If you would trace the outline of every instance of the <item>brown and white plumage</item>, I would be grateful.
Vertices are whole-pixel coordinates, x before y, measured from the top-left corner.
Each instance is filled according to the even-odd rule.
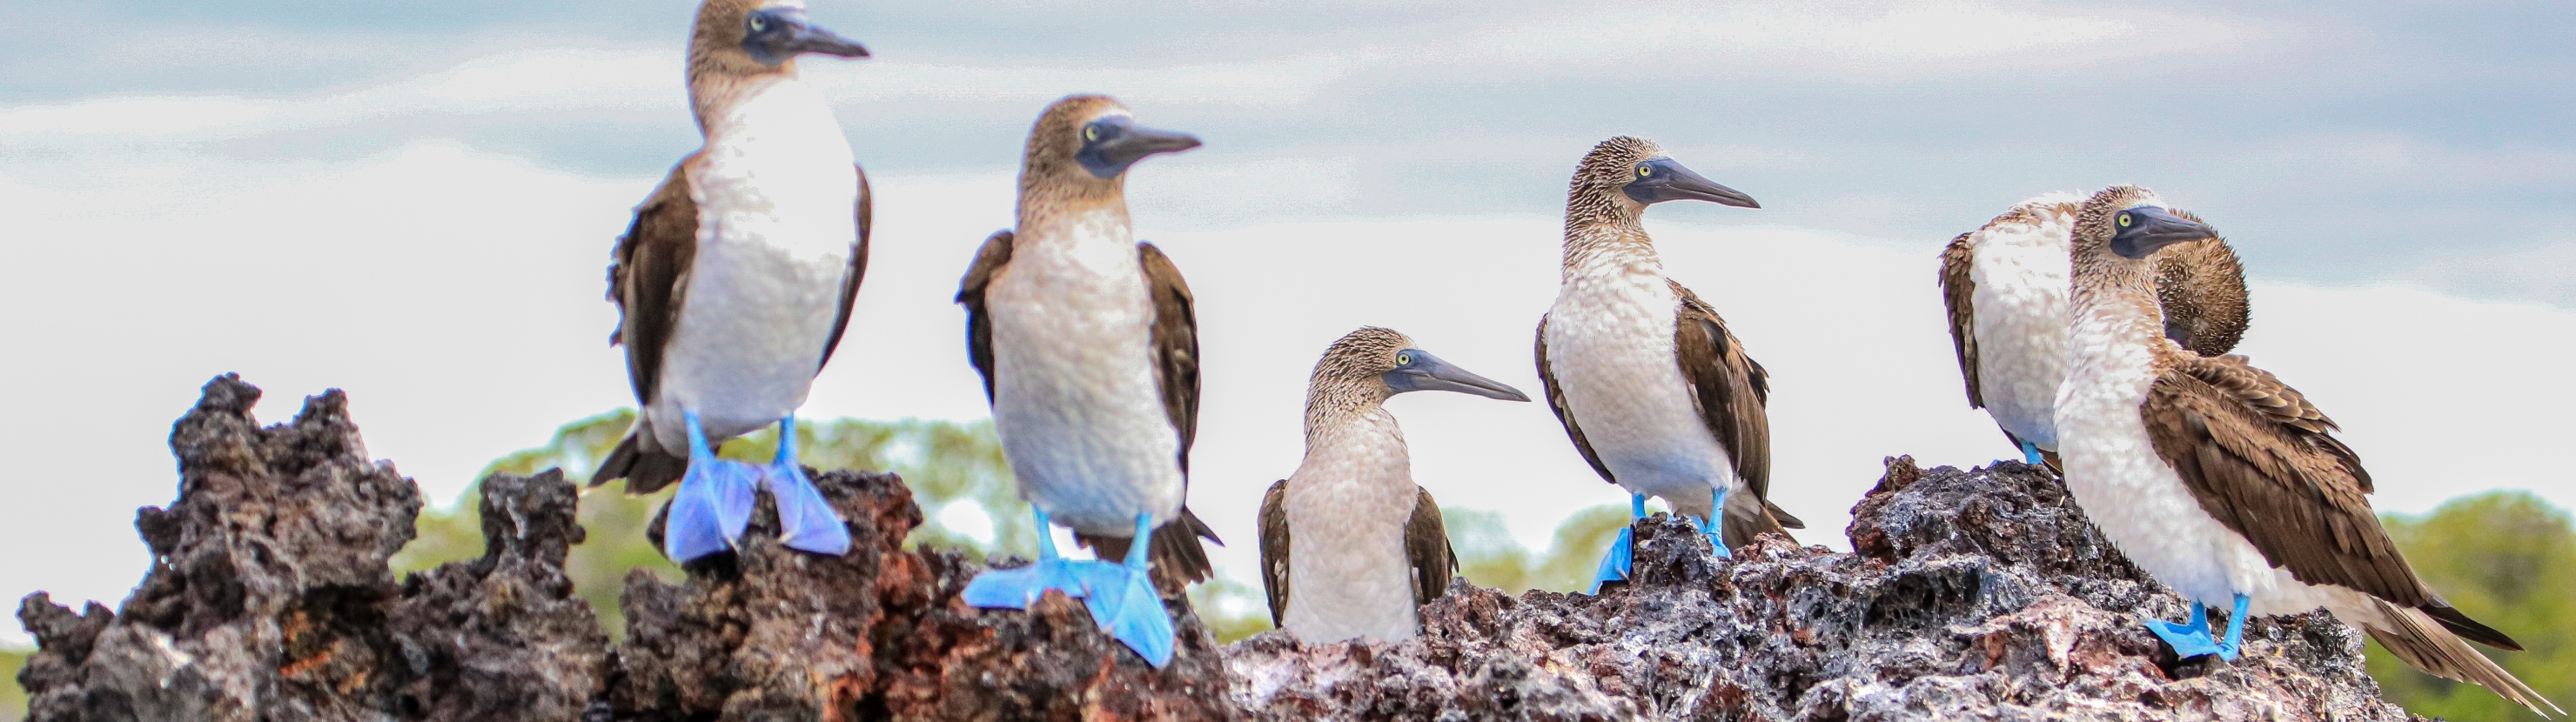
[[[643,407],[635,426],[592,476],[593,485],[624,477],[632,494],[656,491],[683,476],[689,455],[681,411],[699,412],[712,443],[756,429],[792,413],[844,334],[866,264],[871,210],[867,183],[821,96],[800,79],[793,52],[864,56],[863,48],[802,25],[800,1],[709,0],[701,6],[691,42],[688,87],[705,146],[681,161],[637,211],[614,251],[608,296],[623,316],[610,341],[626,348],[632,387]],[[749,25],[789,22],[810,34],[763,44]],[[791,52],[782,58],[755,58],[754,49],[776,46]]]
[[[2250,614],[2295,614],[2322,606],[2372,635],[2407,663],[2434,674],[2483,685],[2542,714],[2558,709],[2463,640],[2518,650],[2512,639],[2461,614],[2416,575],[2384,531],[2368,501],[2374,483],[2352,450],[2333,436],[2334,423],[2295,390],[2238,356],[2202,357],[2165,338],[2153,264],[2142,252],[2185,231],[2146,241],[2121,229],[2197,228],[2201,237],[2215,236],[2193,220],[2160,220],[2164,201],[2144,189],[2119,185],[2094,195],[2082,209],[2074,234],[2070,374],[2056,415],[2068,488],[2095,523],[2133,562],[2191,600],[2224,608],[2236,594],[2250,598]]]
[[[1185,505],[1189,450],[1194,440],[1199,391],[1197,332],[1190,289],[1160,249],[1129,236],[1122,174],[1098,178],[1077,159],[1089,122],[1129,116],[1124,106],[1102,96],[1075,96],[1056,102],[1036,122],[1025,151],[1016,231],[1004,230],[987,239],[963,280],[956,300],[968,310],[970,359],[982,377],[1007,454],[1019,478],[1021,494],[1108,559],[1122,557],[1134,536],[1132,514],[1150,511],[1159,522],[1150,549],[1156,568],[1178,580],[1203,581],[1213,571],[1198,540],[1217,538]]]
[[[2069,193],[2051,193],[2023,201],[1974,231],[1957,236],[1944,250],[1939,278],[1957,358],[1971,407],[1985,409],[2014,445],[2027,444],[2042,457],[2052,457],[2057,447],[2052,411],[2066,368],[2068,241],[2083,197]],[[2209,355],[2223,354],[2237,343],[2247,325],[2248,306],[2241,263],[2222,239],[2177,244],[2157,254],[2158,290],[2168,318],[2168,335],[2190,348]]]
[[[1409,451],[1395,417],[1382,406],[1392,396],[1410,390],[1453,390],[1507,400],[1527,401],[1517,390],[1461,370],[1414,347],[1412,340],[1392,330],[1370,327],[1347,334],[1329,347],[1312,372],[1305,411],[1305,453],[1295,474],[1270,486],[1259,513],[1262,572],[1274,624],[1309,642],[1330,642],[1363,637],[1389,641],[1411,638],[1418,629],[1417,607],[1444,594],[1457,565],[1435,500],[1410,477]]]
[[[1620,136],[1599,144],[1582,160],[1569,189],[1561,289],[1536,334],[1535,357],[1550,405],[1580,453],[1602,478],[1638,495],[1663,497],[1681,514],[1712,520],[1716,490],[1731,490],[1724,509],[1724,538],[1731,547],[1764,532],[1784,534],[1804,525],[1767,501],[1770,471],[1766,372],[1750,358],[1716,311],[1692,292],[1667,277],[1640,220],[1648,203],[1630,186],[1688,173],[1650,141]],[[1722,192],[1673,196],[1750,206],[1751,200],[1717,186]]]

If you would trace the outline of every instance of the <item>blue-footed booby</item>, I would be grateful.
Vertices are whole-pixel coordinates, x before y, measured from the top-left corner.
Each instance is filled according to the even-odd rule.
[[[1700,200],[1747,208],[1760,207],[1751,197],[1713,182],[1684,167],[1649,140],[1618,136],[1598,144],[1584,157],[1570,184],[1560,294],[1537,328],[1535,357],[1548,400],[1576,447],[1599,475],[1631,493],[1632,516],[1643,518],[1647,496],[1663,497],[1678,514],[1696,518],[1722,557],[1762,532],[1785,533],[1804,524],[1766,501],[1770,465],[1767,415],[1767,373],[1744,352],[1713,307],[1667,276],[1640,219],[1648,205],[1671,200]],[[1626,579],[1634,546],[1631,531],[1623,529],[1602,563],[1594,585]]]
[[[2025,200],[1975,231],[1958,235],[1944,251],[1940,279],[1956,353],[1972,408],[1984,408],[2030,464],[2055,466],[2056,438],[2052,410],[2065,372],[2070,233],[2084,197],[2059,191]],[[2247,326],[2248,304],[2241,263],[2222,238],[2181,243],[2156,254],[2158,290],[2167,319],[2166,335],[2196,353],[2220,356],[2233,348]]]
[[[843,335],[865,266],[870,215],[868,186],[824,96],[801,79],[795,59],[804,53],[866,58],[864,47],[806,22],[802,0],[708,0],[700,7],[690,45],[687,84],[704,146],[678,164],[636,214],[614,252],[609,293],[623,317],[611,343],[625,346],[632,385],[642,408],[634,427],[602,464],[590,483],[626,478],[629,493],[649,493],[679,479],[681,487],[667,508],[664,553],[683,563],[724,551],[740,538],[750,518],[756,482],[776,501],[785,546],[815,553],[839,555],[851,545],[846,527],[803,472],[796,453],[794,414]],[[774,462],[763,469],[716,458],[715,444],[779,422],[780,441]]]
[[[2087,516],[2131,561],[2194,603],[2189,624],[2149,620],[2146,625],[2181,655],[2237,658],[2248,614],[2295,614],[2321,607],[2370,634],[2394,655],[2423,671],[2482,685],[2545,716],[2556,707],[2463,640],[2518,651],[2513,639],[2462,614],[2416,575],[2382,527],[2368,500],[2374,482],[2351,449],[2332,435],[2337,425],[2295,390],[2240,356],[2205,357],[2185,350],[2166,336],[2150,255],[2168,245],[2216,237],[2208,226],[2175,213],[2155,193],[2133,186],[2115,186],[2093,195],[2080,209],[2072,234],[2070,369],[2054,412],[2066,483]],[[2232,608],[2223,638],[2209,630],[2207,606]]]
[[[988,571],[970,583],[964,598],[979,608],[1023,608],[1049,588],[1083,599],[1100,624],[1158,668],[1173,654],[1173,630],[1148,573],[1148,564],[1173,577],[1200,582],[1212,572],[1198,539],[1216,536],[1185,507],[1188,455],[1194,436],[1199,392],[1198,353],[1192,295],[1176,267],[1156,246],[1133,239],[1122,188],[1128,167],[1147,156],[1196,148],[1196,137],[1137,125],[1128,109],[1109,97],[1081,94],[1056,101],[1037,119],[1026,145],[1015,228],[989,237],[962,281],[957,299],[967,310],[970,360],[983,377],[998,433],[1022,498],[1031,503],[1040,533],[1040,560],[1027,568]],[[1104,560],[1085,562],[1061,559],[1045,533],[1051,523],[1069,527]]]
[[[1392,642],[1414,637],[1419,629],[1416,607],[1444,594],[1458,565],[1433,496],[1412,481],[1408,448],[1396,420],[1382,405],[1398,393],[1428,390],[1450,391],[1512,401],[1529,401],[1520,391],[1454,366],[1416,347],[1410,338],[1388,329],[1365,326],[1332,343],[1311,374],[1304,419],[1305,454],[1294,475],[1269,487],[1259,514],[1263,581],[1275,625],[1312,644],[1366,637]]]

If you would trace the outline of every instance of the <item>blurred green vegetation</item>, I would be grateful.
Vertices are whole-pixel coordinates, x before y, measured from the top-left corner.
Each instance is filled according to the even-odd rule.
[[[23,719],[28,701],[26,694],[17,682],[17,676],[31,650],[20,649],[12,647],[0,647],[0,722],[18,722]]]
[[[961,423],[912,419],[888,422],[845,420],[799,422],[798,435],[803,463],[818,469],[856,468],[894,471],[904,477],[924,511],[926,523],[907,538],[908,543],[962,548],[975,557],[994,549],[1033,557],[1036,537],[1025,505],[1017,497],[990,422]],[[585,492],[577,517],[587,531],[586,542],[573,548],[566,565],[578,594],[591,605],[612,637],[623,639],[624,623],[616,601],[631,570],[643,569],[675,582],[681,573],[651,545],[642,531],[678,485],[641,497],[625,495],[623,480]],[[549,468],[561,468],[568,479],[582,484],[633,423],[634,411],[622,410],[580,420],[562,427],[546,445],[511,453],[491,463],[479,476],[496,474],[531,475]],[[484,553],[478,509],[480,489],[470,487],[452,504],[424,512],[417,522],[419,536],[392,560],[397,574],[429,569],[443,563],[477,557]],[[724,443],[720,456],[762,464],[774,457],[777,439],[775,427]]]
[[[2455,499],[2423,516],[2384,515],[2382,521],[2420,575],[2465,614],[2515,638],[2527,651],[2502,653],[2477,646],[2542,695],[2565,707],[2576,701],[2576,527],[2565,510],[2556,509],[2528,491],[2497,491]],[[2381,684],[2384,696],[2416,714],[2460,720],[2540,720],[2539,716],[2480,687],[2439,678],[2407,667],[2374,642],[2368,648],[2369,671]]]

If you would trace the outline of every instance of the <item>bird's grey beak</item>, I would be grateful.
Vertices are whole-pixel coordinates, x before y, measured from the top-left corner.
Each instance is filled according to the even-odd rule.
[[[2134,260],[2143,260],[2167,246],[2218,237],[2215,230],[2206,224],[2179,217],[2161,208],[2143,206],[2118,212],[2113,218],[2115,233],[2109,245],[2120,256]]]
[[[1096,177],[1105,179],[1116,176],[1138,161],[1148,156],[1189,150],[1200,146],[1202,141],[1190,134],[1139,126],[1122,117],[1114,117],[1091,124],[1099,136],[1094,140],[1089,140],[1077,156],[1083,166]]]
[[[1758,202],[1748,195],[1714,182],[1669,158],[1660,158],[1643,163],[1646,174],[1630,182],[1623,190],[1632,198],[1646,205],[1673,200],[1698,200],[1745,208],[1760,208]]]
[[[756,59],[773,66],[802,54],[812,53],[852,58],[864,58],[870,55],[866,48],[829,30],[808,23],[803,12],[792,8],[774,8],[755,11],[748,17],[744,45]]]
[[[1529,401],[1528,397],[1512,387],[1483,377],[1455,366],[1419,349],[1405,349],[1399,353],[1399,367],[1382,375],[1382,380],[1397,393],[1428,390],[1451,391],[1510,401]]]

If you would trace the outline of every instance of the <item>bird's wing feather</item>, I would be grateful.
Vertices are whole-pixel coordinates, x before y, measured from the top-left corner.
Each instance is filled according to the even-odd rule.
[[[968,342],[969,360],[982,378],[989,403],[993,400],[995,368],[991,324],[985,304],[985,294],[991,283],[1005,268],[1012,257],[1014,234],[1009,229],[993,233],[980,248],[967,273],[963,276],[955,302],[964,306],[968,314]]]
[[[1188,459],[1194,440],[1200,390],[1199,353],[1192,294],[1181,274],[1168,258],[1151,243],[1139,243],[1138,248],[1154,312],[1151,336],[1164,405],[1169,419],[1179,435],[1180,467],[1186,477],[1188,469]]]
[[[1439,507],[1428,491],[1417,486],[1418,496],[1404,531],[1407,557],[1415,575],[1415,600],[1418,607],[1444,595],[1458,566],[1456,554],[1445,534],[1445,527]]]
[[[2238,356],[2212,358],[2173,353],[2170,366],[2156,378],[2141,411],[2154,451],[2176,471],[2207,513],[2254,544],[2273,565],[2286,568],[2302,583],[2350,587],[2405,607],[2444,606],[2439,597],[2419,580],[2380,524],[2366,498],[2372,486],[2353,451],[2329,434],[2335,425],[2293,389]]]
[[[1612,473],[1600,459],[1573,417],[1561,387],[1554,375],[1547,348],[1546,334],[1548,319],[1543,315],[1536,332],[1535,351],[1537,369],[1550,408],[1565,429],[1572,442],[1586,461],[1606,483],[1617,483]]]
[[[680,316],[697,244],[697,210],[688,184],[688,169],[698,157],[693,155],[675,165],[655,192],[637,207],[629,227],[616,246],[608,272],[608,299],[618,306],[622,318],[610,341],[625,348],[629,368],[630,384],[640,404],[649,408],[657,394],[663,352]],[[639,437],[645,429],[640,416],[636,425],[591,478],[593,486],[624,477],[629,493],[652,493],[680,477],[686,460],[672,457]]]
[[[854,308],[855,300],[867,265],[872,217],[872,203],[870,186],[863,168],[853,165],[857,176],[857,194],[854,212],[856,238],[851,250],[848,270],[844,280],[834,323],[823,350],[821,365],[827,365],[844,334]]]
[[[1798,521],[1793,516],[1781,519],[1768,499],[1770,445],[1767,417],[1767,371],[1749,357],[1713,308],[1680,283],[1667,281],[1679,301],[1675,328],[1677,360],[1692,390],[1704,423],[1725,448],[1738,476],[1752,494],[1752,500],[1729,496],[1724,513],[1729,519],[1723,527],[1730,547],[1748,543],[1759,533],[1770,532],[1788,536],[1787,526]]]
[[[1969,242],[1974,233],[1963,233],[1953,240],[1944,251],[1940,280],[1949,320],[1949,329],[1954,342],[1954,349],[1972,408],[1983,408],[1978,365],[1978,351],[1975,338],[1972,302],[1975,286],[1971,273],[1973,251]]]
[[[1283,479],[1274,483],[1265,494],[1258,517],[1262,577],[1274,627],[1284,626],[1284,614],[1290,595],[1289,576],[1291,533],[1285,511],[1285,492],[1288,481]]]

